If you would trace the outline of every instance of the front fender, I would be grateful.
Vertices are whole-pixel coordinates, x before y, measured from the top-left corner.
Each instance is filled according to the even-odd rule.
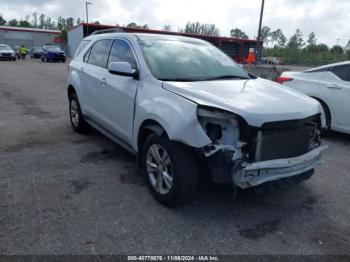
[[[211,142],[204,131],[197,119],[197,104],[177,95],[163,89],[162,91],[163,95],[141,101],[136,107],[133,138],[133,146],[136,151],[137,149],[137,139],[140,128],[143,123],[148,120],[152,120],[158,122],[164,129],[171,140],[178,141],[187,145],[198,148],[207,145]]]

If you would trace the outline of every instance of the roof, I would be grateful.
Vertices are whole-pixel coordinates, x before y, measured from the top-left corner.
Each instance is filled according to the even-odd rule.
[[[306,70],[305,72],[310,72],[316,70],[330,67],[337,66],[346,65],[350,64],[350,61],[342,61],[344,62],[339,62],[330,64],[324,65],[317,67]]]
[[[166,35],[162,34],[146,33],[137,33],[117,32],[115,33],[108,33],[92,35],[87,36],[85,39],[102,39],[106,37],[114,38],[115,37],[122,37],[126,39],[127,39],[134,36],[139,39],[144,40],[170,40],[168,41],[174,40],[178,40],[190,42],[203,42],[203,40],[202,39],[194,38],[190,38],[186,36],[178,35]]]
[[[75,26],[70,29],[69,31],[71,31],[78,27],[83,26],[87,26],[92,28],[96,28],[96,30],[103,29],[107,29],[116,28],[121,29],[126,32],[139,33],[148,33],[159,34],[188,36],[189,37],[196,37],[200,36],[203,39],[209,39],[218,41],[233,42],[251,42],[255,43],[258,41],[254,39],[245,39],[230,37],[220,36],[202,35],[190,33],[185,33],[168,31],[151,29],[135,28],[126,27],[120,26],[107,25],[97,24],[86,23],[82,23],[80,24]]]
[[[0,30],[14,31],[29,32],[45,33],[60,34],[61,34],[61,31],[57,30],[42,29],[36,28],[17,27],[10,26],[0,26]]]

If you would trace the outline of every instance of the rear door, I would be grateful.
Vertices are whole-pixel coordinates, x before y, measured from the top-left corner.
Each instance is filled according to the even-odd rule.
[[[131,144],[134,113],[134,105],[139,81],[131,77],[112,74],[106,71],[106,74],[100,75],[105,81],[104,85],[99,89],[97,101],[100,106],[101,113],[103,116],[104,126],[108,128],[109,131],[128,144]],[[126,62],[130,63],[133,69],[138,70],[137,60],[131,44],[127,40],[121,39],[115,39],[112,46],[108,62],[107,64],[114,62]]]
[[[328,104],[331,108],[333,114],[332,117],[333,125],[338,128],[350,130],[350,68],[350,64],[344,65],[334,66],[330,71],[325,73],[323,87],[323,91],[327,99]]]

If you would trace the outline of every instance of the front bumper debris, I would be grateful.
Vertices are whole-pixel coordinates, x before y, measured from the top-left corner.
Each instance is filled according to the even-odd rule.
[[[242,166],[243,168],[233,172],[233,183],[241,188],[247,188],[257,186],[264,183],[281,179],[302,174],[311,170],[317,165],[322,163],[321,157],[322,153],[328,146],[324,145],[325,146],[320,146],[305,154],[297,157],[284,159],[271,160],[252,163],[243,163]]]

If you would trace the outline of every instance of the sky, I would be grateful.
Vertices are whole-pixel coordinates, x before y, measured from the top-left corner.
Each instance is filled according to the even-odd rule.
[[[237,27],[248,34],[250,38],[255,38],[257,34],[260,10],[262,0],[88,0],[93,4],[89,6],[89,19],[105,24],[118,24],[123,25],[133,22],[140,24],[148,24],[151,29],[162,29],[163,25],[168,24],[176,31],[190,21],[198,21],[202,23],[212,23],[217,25],[222,36],[228,36],[231,29]],[[265,0],[265,7],[263,25],[267,25],[273,30],[280,28],[288,38],[299,28],[307,40],[310,32],[315,32],[318,43],[325,43],[332,46],[338,43],[344,46],[350,38],[350,0]],[[0,12],[6,20],[14,18],[19,19],[34,12],[43,13],[55,19],[59,16],[85,19],[85,0],[0,0]]]

